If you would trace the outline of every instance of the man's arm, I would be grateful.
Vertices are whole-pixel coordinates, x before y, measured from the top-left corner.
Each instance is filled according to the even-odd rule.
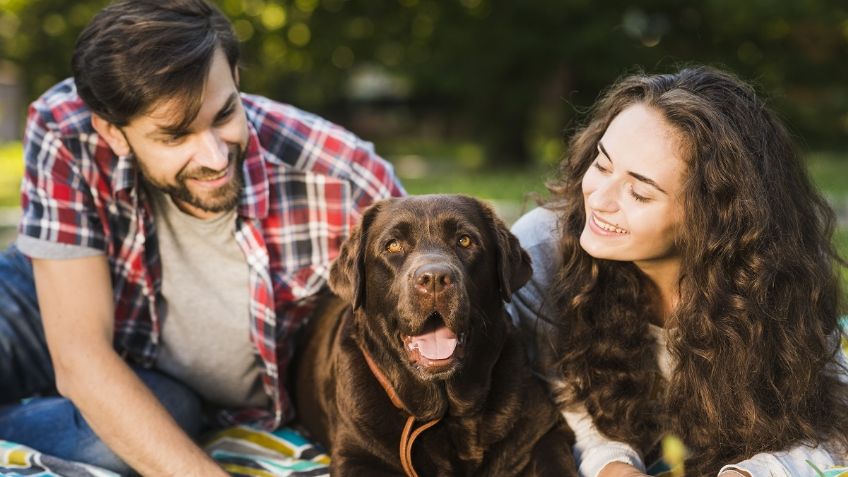
[[[112,345],[114,309],[110,276],[106,256],[97,256],[67,260],[33,260],[35,282],[48,346],[55,369],[57,387],[62,394],[72,401],[101,440],[135,470],[143,475],[222,476],[228,475],[218,466],[186,435],[156,398],[115,351]]]

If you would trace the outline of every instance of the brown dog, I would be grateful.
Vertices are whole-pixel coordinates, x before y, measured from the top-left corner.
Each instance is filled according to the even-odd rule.
[[[420,196],[381,201],[365,211],[361,224],[344,245],[330,272],[330,286],[339,298],[332,297],[322,304],[305,332],[305,344],[296,367],[295,392],[301,423],[310,434],[331,450],[333,475],[378,476],[565,476],[576,475],[571,449],[573,436],[541,385],[530,373],[522,344],[504,309],[504,301],[531,277],[530,259],[501,220],[489,208],[473,198],[461,196]]]

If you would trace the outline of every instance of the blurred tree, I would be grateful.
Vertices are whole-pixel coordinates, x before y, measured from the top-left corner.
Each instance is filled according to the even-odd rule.
[[[66,0],[0,0],[0,61],[9,61],[17,65],[22,73],[21,80],[27,95],[27,102],[35,98],[42,92],[58,81],[70,75],[70,64],[71,54],[77,36],[93,15],[109,1],[105,0],[89,0],[70,2]]]
[[[848,6],[839,0],[783,2],[776,0],[660,0],[591,2],[579,0],[215,0],[231,19],[243,44],[245,72],[242,76],[244,90],[265,94],[344,121],[343,115],[364,102],[408,109],[418,127],[448,135],[470,136],[485,145],[487,159],[493,163],[517,163],[540,154],[531,150],[537,141],[562,137],[562,128],[594,101],[600,91],[622,73],[638,65],[650,72],[673,70],[682,63],[698,62],[723,66],[760,85],[798,133],[817,146],[843,145],[848,126],[848,61]],[[68,63],[76,34],[106,0],[77,0],[69,7],[67,0],[0,0],[0,57],[19,65],[29,100],[69,73]]]

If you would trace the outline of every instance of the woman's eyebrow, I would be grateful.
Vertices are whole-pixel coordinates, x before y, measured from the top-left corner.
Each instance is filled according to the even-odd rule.
[[[627,171],[628,174],[641,182],[645,183],[653,187],[663,194],[668,195],[668,193],[653,180],[643,175],[631,171]],[[601,142],[599,140],[598,144],[598,148],[602,154],[610,160],[610,162],[614,162],[612,158],[606,150]]]

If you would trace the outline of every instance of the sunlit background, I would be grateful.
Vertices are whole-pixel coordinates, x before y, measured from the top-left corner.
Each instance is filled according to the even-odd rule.
[[[217,0],[243,43],[242,89],[293,104],[326,117],[374,142],[382,155],[391,161],[411,193],[462,192],[493,201],[503,216],[511,222],[531,205],[564,152],[564,139],[603,88],[626,72],[666,72],[688,63],[703,63],[729,68],[763,92],[800,142],[813,177],[837,212],[839,225],[836,241],[844,256],[848,256],[848,11],[848,3],[841,0],[703,0],[593,1],[585,0]],[[0,247],[14,239],[22,161],[21,139],[27,104],[53,84],[70,75],[69,61],[76,37],[95,12],[108,2],[101,0],[0,0]]]
[[[839,245],[848,252],[848,86],[848,4],[838,0],[779,1],[775,0],[634,1],[544,0],[220,0],[215,3],[230,17],[243,44],[242,89],[291,103],[324,116],[375,142],[379,153],[394,163],[409,192],[464,192],[494,201],[509,222],[528,206],[527,192],[544,192],[544,182],[563,153],[563,138],[602,90],[620,75],[637,69],[662,73],[691,62],[727,67],[763,91],[799,139],[816,180],[840,215]],[[101,0],[0,0],[0,207],[0,223],[7,226],[15,221],[21,163],[20,145],[26,105],[49,86],[70,75],[69,60],[76,36],[96,11],[108,2]]]

